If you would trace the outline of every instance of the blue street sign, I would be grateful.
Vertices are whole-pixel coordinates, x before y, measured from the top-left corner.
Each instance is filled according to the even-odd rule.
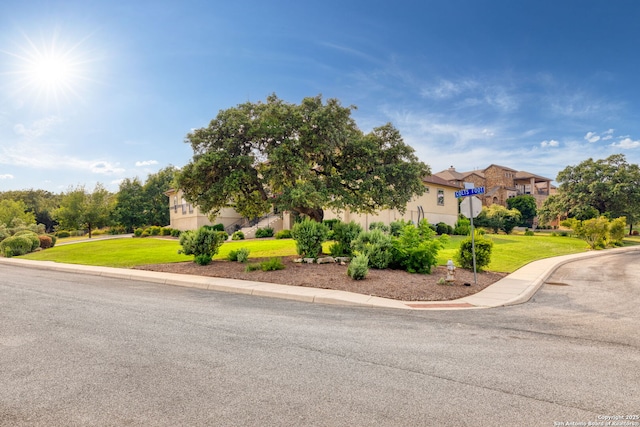
[[[484,194],[485,192],[485,187],[483,187],[485,186],[479,187],[457,191],[455,193],[455,197],[457,198],[475,195],[480,194]]]

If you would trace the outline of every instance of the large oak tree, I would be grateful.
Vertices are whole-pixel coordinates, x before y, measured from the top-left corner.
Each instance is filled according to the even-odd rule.
[[[411,197],[424,193],[422,178],[430,173],[429,167],[417,159],[412,148],[404,143],[399,131],[390,124],[383,125],[366,134],[359,130],[351,115],[353,107],[343,107],[337,99],[322,100],[321,96],[305,98],[299,105],[288,103],[272,95],[264,102],[246,103],[219,112],[207,127],[195,130],[187,135],[186,140],[193,147],[194,157],[178,174],[178,185],[184,192],[186,199],[215,216],[221,208],[232,207],[243,216],[253,218],[269,212],[273,208],[304,214],[317,221],[322,220],[325,208],[343,210],[348,207],[352,212],[370,213],[387,208],[396,208],[403,212]]]

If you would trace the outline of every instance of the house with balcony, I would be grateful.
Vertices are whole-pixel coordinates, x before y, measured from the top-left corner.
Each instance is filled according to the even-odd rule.
[[[485,186],[485,194],[477,196],[482,200],[484,206],[489,206],[493,204],[499,204],[506,207],[507,199],[521,195],[530,195],[535,198],[537,207],[540,208],[546,198],[555,193],[556,188],[551,184],[552,180],[536,174],[525,171],[520,171],[507,167],[493,164],[484,169],[462,172],[457,172],[453,166],[434,175],[454,185],[464,186],[465,182],[473,183],[475,187]]]

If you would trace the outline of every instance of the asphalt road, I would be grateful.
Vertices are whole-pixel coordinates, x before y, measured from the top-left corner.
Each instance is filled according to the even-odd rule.
[[[606,417],[640,415],[640,270],[640,253],[635,252],[570,263],[556,272],[528,304],[508,308],[456,311],[402,311],[320,305],[38,270],[0,265],[0,426],[298,426],[309,425],[334,426],[548,426],[607,421]]]

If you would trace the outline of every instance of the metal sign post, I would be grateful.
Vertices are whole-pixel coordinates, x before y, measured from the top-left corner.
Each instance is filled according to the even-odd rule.
[[[465,189],[460,191],[455,192],[455,197],[459,198],[462,197],[468,197],[463,200],[460,205],[461,211],[463,215],[470,219],[472,243],[472,253],[474,277],[474,285],[477,285],[477,271],[476,264],[475,241],[475,235],[473,218],[477,216],[480,211],[481,201],[474,196],[477,194],[484,194],[485,190],[485,187],[474,188],[473,184],[465,183]],[[474,198],[478,204],[479,203],[474,211]]]

